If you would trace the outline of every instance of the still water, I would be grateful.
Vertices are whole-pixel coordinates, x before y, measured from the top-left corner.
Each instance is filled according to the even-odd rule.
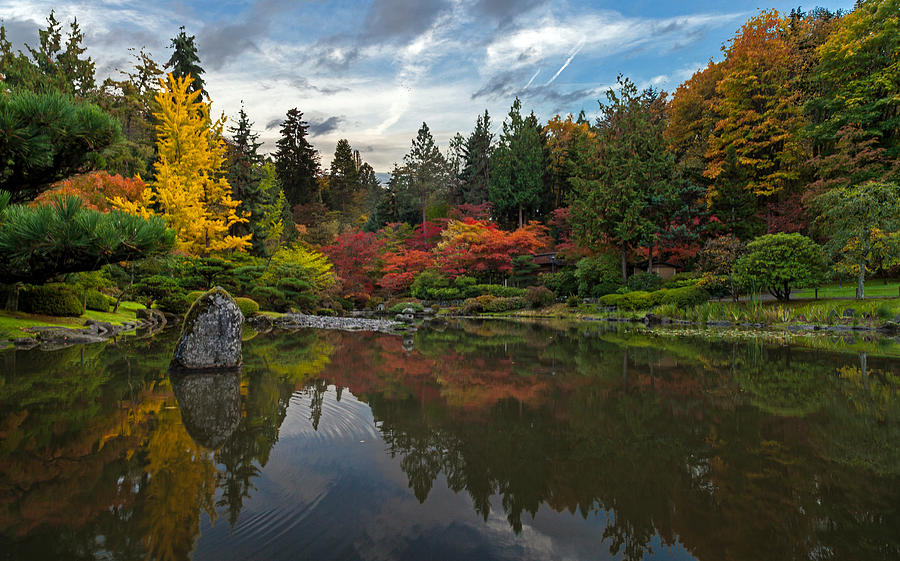
[[[0,360],[0,559],[224,560],[231,559],[361,559],[900,560],[900,360],[861,354],[605,330],[595,325],[560,328],[489,321],[423,329],[409,336],[311,331],[263,334],[245,341],[243,374],[169,379],[167,370],[175,335],[43,352],[5,352]]]

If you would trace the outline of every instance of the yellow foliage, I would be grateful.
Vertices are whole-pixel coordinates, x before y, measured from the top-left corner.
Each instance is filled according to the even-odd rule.
[[[325,255],[303,244],[297,244],[279,249],[272,257],[270,266],[262,278],[263,281],[273,283],[283,276],[288,275],[307,282],[317,291],[330,287],[335,283],[335,279],[332,264]]]
[[[160,111],[154,114],[158,122],[156,126],[158,159],[155,163],[156,179],[144,193],[141,201],[132,203],[117,197],[111,201],[115,207],[144,217],[154,213],[161,214],[176,232],[178,249],[193,255],[205,255],[249,248],[251,235],[233,236],[228,233],[232,225],[249,221],[246,213],[239,214],[237,209],[241,201],[232,199],[230,186],[224,176],[225,148],[222,133],[225,121],[224,116],[213,122],[210,117],[210,104],[202,100],[200,91],[190,92],[191,77],[175,78],[170,73],[165,81],[159,80],[162,88],[155,96]]]

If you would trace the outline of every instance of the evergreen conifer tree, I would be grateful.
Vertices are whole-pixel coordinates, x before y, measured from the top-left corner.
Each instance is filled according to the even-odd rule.
[[[484,114],[478,116],[474,130],[465,141],[463,148],[463,156],[464,160],[461,172],[463,202],[471,204],[481,204],[489,199],[490,171],[490,158],[493,147],[493,135],[490,130],[491,123],[489,114],[486,109]]]
[[[195,43],[195,36],[186,36],[185,27],[181,25],[179,34],[171,40],[171,46],[174,50],[165,67],[170,68],[172,75],[176,78],[183,78],[188,75],[193,79],[190,92],[200,91],[201,95],[209,99],[209,96],[205,89],[205,83],[201,75],[205,72],[200,65],[200,61]]]
[[[274,158],[276,171],[288,201],[291,207],[300,204],[306,204],[317,201],[321,202],[321,197],[316,180],[319,170],[319,157],[317,152],[306,138],[308,134],[308,124],[302,119],[303,115],[296,107],[288,111],[286,118],[281,127],[281,137],[276,143],[277,149]]]
[[[404,157],[409,180],[409,190],[417,197],[421,210],[421,218],[423,224],[426,220],[426,212],[429,199],[446,186],[448,166],[446,160],[436,145],[427,124],[423,122],[411,146],[410,152]]]
[[[521,114],[521,101],[516,98],[504,123],[498,145],[491,156],[490,196],[498,216],[508,223],[515,223],[514,215],[518,214],[518,226],[524,225],[526,212],[530,209],[534,209],[540,201],[545,167],[539,127],[535,126],[536,117],[523,118]]]

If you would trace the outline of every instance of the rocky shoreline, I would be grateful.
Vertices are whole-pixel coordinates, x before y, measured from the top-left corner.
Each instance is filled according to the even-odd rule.
[[[157,310],[149,309],[142,309],[137,311],[135,321],[128,321],[118,324],[88,319],[81,328],[72,328],[56,326],[38,326],[29,328],[25,331],[36,334],[36,337],[23,337],[12,340],[13,347],[18,350],[27,350],[37,348],[41,350],[56,350],[75,345],[94,343],[107,341],[125,332],[136,331],[136,336],[140,338],[152,336],[160,331],[168,324],[178,324],[182,318],[175,316],[168,316]]]
[[[246,324],[253,329],[264,332],[276,328],[289,330],[310,328],[345,331],[357,331],[391,333],[397,333],[409,329],[405,323],[391,320],[353,317],[320,316],[292,313],[274,318],[264,315],[258,315],[247,319]]]

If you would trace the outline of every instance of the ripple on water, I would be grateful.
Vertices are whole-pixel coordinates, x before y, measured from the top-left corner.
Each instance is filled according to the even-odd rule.
[[[380,438],[369,406],[361,402],[346,390],[342,392],[340,401],[338,401],[336,387],[329,386],[323,396],[317,429],[313,423],[313,394],[307,390],[296,391],[290,398],[288,411],[280,432],[280,438],[301,437],[319,444],[332,441],[363,440],[369,441]]]

